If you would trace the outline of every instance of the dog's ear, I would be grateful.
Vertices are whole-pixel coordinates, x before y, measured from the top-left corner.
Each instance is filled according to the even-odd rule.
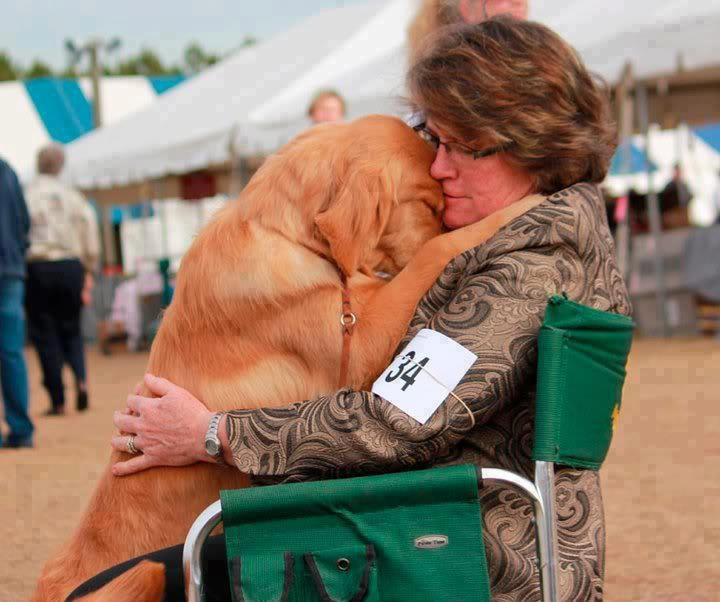
[[[349,276],[359,271],[370,273],[372,266],[364,265],[370,254],[377,245],[389,218],[395,198],[388,178],[382,167],[371,164],[366,164],[349,170],[337,193],[329,202],[327,209],[316,216],[314,221],[318,231],[328,244],[331,256],[345,275]]]

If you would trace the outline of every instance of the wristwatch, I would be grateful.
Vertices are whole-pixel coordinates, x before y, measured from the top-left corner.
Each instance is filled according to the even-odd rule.
[[[221,442],[217,434],[220,420],[223,414],[219,412],[213,415],[210,421],[205,437],[205,449],[208,455],[220,462],[223,458],[223,451]]]

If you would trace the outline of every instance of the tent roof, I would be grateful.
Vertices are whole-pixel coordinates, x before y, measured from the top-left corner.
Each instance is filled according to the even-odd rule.
[[[239,154],[271,151],[308,125],[304,110],[315,89],[328,86],[337,87],[348,99],[351,117],[370,112],[403,113],[405,108],[398,99],[404,92],[406,26],[417,8],[417,0],[376,1],[328,10],[308,19],[288,31],[238,53],[198,76],[190,83],[170,93],[152,107],[120,123],[88,135],[71,146],[66,176],[82,187],[109,187],[173,173],[181,173],[225,162],[231,155],[231,147]],[[590,68],[611,80],[617,79],[624,63],[632,58],[637,76],[675,69],[680,51],[685,66],[697,66],[715,62],[720,54],[720,37],[714,34],[720,24],[720,0],[695,0],[691,3],[674,0],[573,0],[546,0],[532,4],[531,17],[555,29],[577,48]]]
[[[695,128],[695,134],[716,151],[720,154],[720,123]]]
[[[0,83],[0,130],[3,134],[0,138],[0,153],[22,176],[30,175],[38,149],[51,141],[68,143],[92,131],[92,84],[88,78],[72,79],[40,78],[26,81],[12,81]],[[103,95],[103,116],[105,123],[111,124],[128,115],[154,102],[158,95],[183,81],[184,76],[173,76],[149,78],[138,76],[106,77],[101,79],[101,91]]]
[[[249,132],[263,132],[259,139],[254,139],[254,146],[267,139],[265,131],[278,131],[278,124],[299,126],[312,92],[342,78],[347,72],[365,67],[402,45],[405,33],[404,27],[396,27],[412,10],[413,0],[375,1],[365,4],[353,5],[321,12],[280,35],[241,51],[195,77],[190,85],[171,91],[156,105],[115,126],[94,132],[70,147],[67,176],[82,187],[107,187],[176,172],[185,172],[226,161],[229,156],[231,130],[238,124],[243,124],[244,140]],[[253,124],[273,124],[257,130]]]

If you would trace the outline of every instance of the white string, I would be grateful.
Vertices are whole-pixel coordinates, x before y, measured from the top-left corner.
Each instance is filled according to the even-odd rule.
[[[423,371],[433,380],[447,391],[449,395],[453,397],[457,401],[465,408],[470,416],[472,423],[470,429],[474,428],[475,424],[475,418],[473,413],[467,404],[448,387],[437,378],[428,370],[422,365],[417,362],[413,359],[405,356],[398,356],[394,359],[400,358],[404,361],[408,361],[409,362]]]

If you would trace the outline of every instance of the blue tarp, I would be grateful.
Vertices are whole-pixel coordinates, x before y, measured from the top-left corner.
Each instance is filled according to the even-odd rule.
[[[177,85],[181,83],[186,79],[184,75],[174,75],[170,76],[164,76],[150,77],[148,78],[156,94],[160,95]]]
[[[619,145],[613,157],[610,169],[610,175],[616,176],[633,174],[638,173],[643,173],[647,171],[647,164],[644,151],[628,141]],[[652,172],[657,171],[657,166],[650,160],[649,167]],[[629,165],[625,164],[626,159],[624,154],[629,151]]]
[[[147,217],[153,217],[155,214],[154,208],[151,203],[139,203],[131,205],[112,205],[110,213],[110,221],[114,224],[120,224],[123,220],[130,219],[139,219]]]
[[[78,82],[73,79],[47,78],[40,78],[24,81],[26,90],[49,136],[53,140],[64,144],[69,143],[92,130],[93,126],[92,107],[91,103],[85,96]],[[185,76],[181,75],[151,77],[147,78],[157,95],[162,94],[185,80]]]
[[[92,108],[76,80],[66,79],[40,78],[24,82],[25,87],[50,137],[54,140],[61,143],[68,143],[88,132],[92,129]]]
[[[715,150],[720,152],[720,123],[714,124],[707,125],[693,129],[693,132],[700,138]]]

